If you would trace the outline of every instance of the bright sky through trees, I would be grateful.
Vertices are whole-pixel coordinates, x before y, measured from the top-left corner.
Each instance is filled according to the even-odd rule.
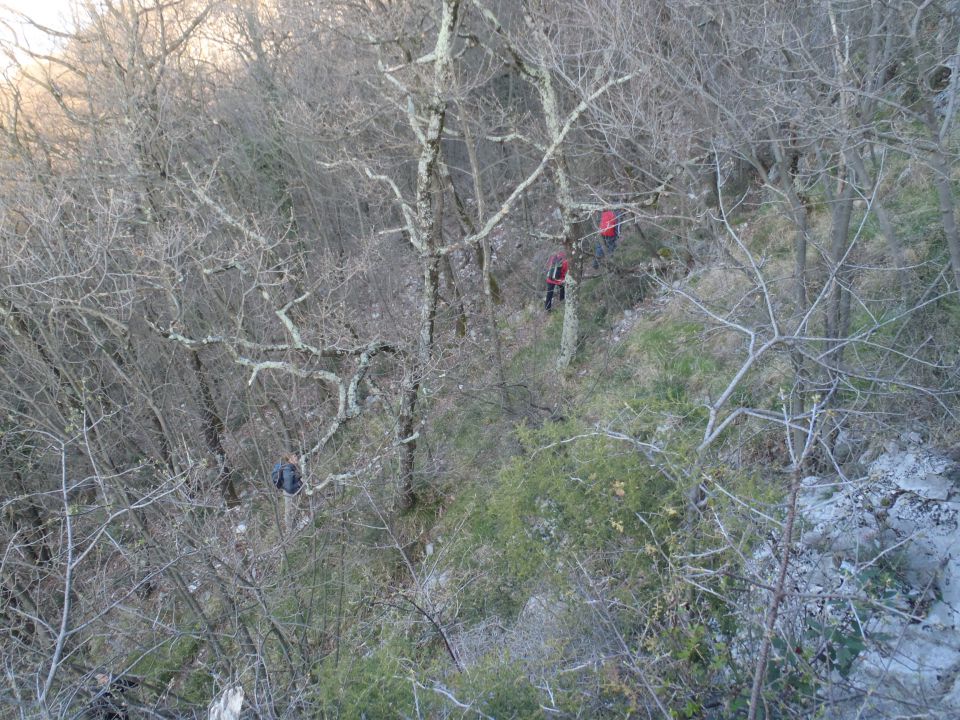
[[[57,30],[64,30],[70,27],[71,4],[70,0],[0,0],[0,40],[6,45],[15,45],[27,48],[36,53],[47,53],[54,47],[56,39],[30,24],[24,16],[42,26]],[[4,57],[1,61],[4,71],[14,63],[10,58]],[[18,58],[22,61],[26,58],[22,55]]]

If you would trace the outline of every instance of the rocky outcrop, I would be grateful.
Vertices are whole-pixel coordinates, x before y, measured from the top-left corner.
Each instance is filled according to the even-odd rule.
[[[804,480],[799,502],[801,532],[791,567],[791,596],[781,617],[781,632],[805,657],[824,683],[818,700],[830,706],[833,718],[872,718],[893,717],[960,718],[960,466],[925,445],[913,432],[894,443],[868,465],[866,476],[849,481],[811,477]],[[756,558],[762,565],[772,566],[770,553]]]
[[[239,720],[244,697],[243,687],[237,686],[225,690],[223,694],[214,702],[210,705],[208,720]]]

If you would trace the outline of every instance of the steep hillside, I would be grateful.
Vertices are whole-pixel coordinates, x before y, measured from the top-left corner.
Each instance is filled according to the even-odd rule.
[[[3,717],[36,718],[363,718],[954,718],[960,696],[955,575],[960,311],[958,3],[588,0],[236,0],[112,0],[72,4],[72,28],[50,30],[50,55],[25,47],[12,23],[0,46],[11,65],[0,80],[0,631]]]

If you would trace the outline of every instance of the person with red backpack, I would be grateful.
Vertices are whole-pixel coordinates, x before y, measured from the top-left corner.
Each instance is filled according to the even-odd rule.
[[[548,312],[551,310],[554,293],[558,288],[558,297],[559,301],[564,301],[564,284],[569,265],[564,251],[561,250],[551,256],[547,264],[547,271],[546,278],[547,288],[545,304],[545,308]]]
[[[620,233],[621,219],[619,211],[609,210],[605,210],[601,212],[599,225],[599,238],[596,244],[595,258],[593,264],[594,269],[599,268],[599,261],[603,258],[605,254],[611,254],[616,248],[617,241]]]

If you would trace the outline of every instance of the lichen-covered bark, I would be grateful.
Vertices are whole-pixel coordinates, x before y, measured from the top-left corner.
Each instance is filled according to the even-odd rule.
[[[559,352],[556,363],[557,370],[562,370],[569,367],[576,353],[579,331],[579,308],[578,297],[579,289],[574,272],[568,272],[565,293],[565,308]]]
[[[552,167],[561,217],[564,244],[571,266],[571,271],[567,274],[564,308],[564,318],[560,348],[556,363],[557,369],[561,371],[569,367],[576,353],[579,330],[579,304],[574,267],[580,264],[578,253],[577,218],[571,189],[566,155],[560,141],[566,133],[561,119],[560,106],[551,73],[547,68],[543,55],[549,43],[545,29],[526,11],[525,21],[536,41],[536,47],[540,54],[537,67],[526,66],[526,73],[533,79],[541,100],[549,140],[557,146]]]
[[[427,107],[427,124],[422,136],[416,183],[415,225],[409,228],[412,243],[419,252],[423,279],[417,346],[412,365],[405,376],[401,388],[401,405],[397,425],[396,441],[400,447],[399,483],[400,487],[399,505],[408,510],[417,502],[413,484],[418,431],[418,400],[423,379],[431,364],[434,343],[442,240],[441,226],[434,208],[442,207],[437,194],[442,192],[437,179],[442,135],[446,112],[445,90],[449,84],[450,68],[460,0],[443,0],[441,16],[434,51],[434,70],[433,85]],[[419,122],[413,115],[410,122]]]

